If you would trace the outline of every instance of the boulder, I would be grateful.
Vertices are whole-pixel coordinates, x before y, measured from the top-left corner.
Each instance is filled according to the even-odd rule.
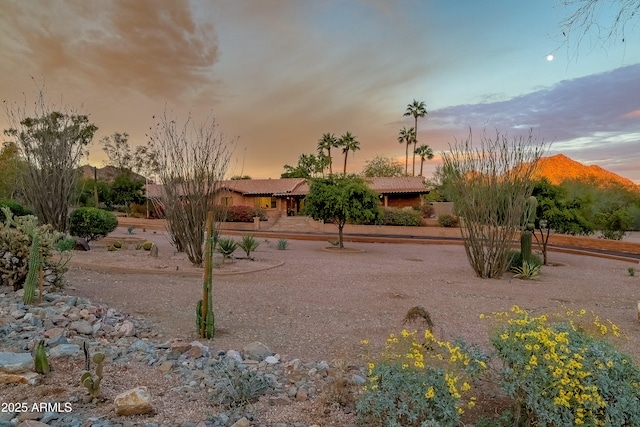
[[[245,360],[246,359],[262,361],[269,356],[273,356],[274,354],[268,347],[259,341],[254,341],[256,342],[251,343],[244,347],[243,352]]]
[[[146,386],[140,386],[133,389],[121,393],[115,397],[114,402],[115,411],[116,415],[136,415],[149,413],[153,411],[153,408],[151,404],[151,397]]]
[[[0,372],[13,373],[18,373],[25,372],[31,370],[34,366],[33,356],[29,353],[27,353],[0,352]]]
[[[86,239],[82,238],[76,238],[75,243],[75,250],[85,251],[89,251],[90,249],[89,245]]]
[[[70,323],[69,328],[69,329],[74,330],[80,334],[88,335],[92,335],[93,331],[92,325],[88,322],[85,320],[78,320]]]
[[[76,344],[59,344],[49,350],[49,356],[52,358],[66,357],[70,357],[77,356],[80,352],[80,346]]]

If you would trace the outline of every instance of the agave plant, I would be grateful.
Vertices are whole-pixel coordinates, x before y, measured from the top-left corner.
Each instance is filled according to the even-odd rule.
[[[513,277],[527,280],[532,279],[536,277],[540,274],[540,270],[541,268],[539,264],[523,261],[522,266],[520,267],[515,267],[512,272],[516,273]]]
[[[232,257],[233,252],[237,249],[238,243],[232,238],[221,238],[218,240],[217,251],[223,255],[223,262],[228,258]]]
[[[251,259],[251,252],[256,250],[260,244],[253,236],[249,235],[243,236],[241,241],[237,243],[237,246],[241,248],[246,254],[247,258]]]

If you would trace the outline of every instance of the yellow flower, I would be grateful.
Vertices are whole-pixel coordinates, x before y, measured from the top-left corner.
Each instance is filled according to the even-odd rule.
[[[403,336],[405,338],[409,336],[409,332],[405,329],[404,328],[401,332],[402,338]]]
[[[432,386],[431,385],[425,394],[425,398],[430,399],[434,397],[435,396],[435,392]]]
[[[503,340],[507,340],[509,337],[510,336],[506,333],[504,333],[501,335],[501,339]]]
[[[361,344],[366,345],[370,344],[369,343],[369,340],[365,339],[363,339],[362,341],[361,339]]]
[[[375,368],[375,364],[370,362],[368,365],[368,368],[371,370]]]

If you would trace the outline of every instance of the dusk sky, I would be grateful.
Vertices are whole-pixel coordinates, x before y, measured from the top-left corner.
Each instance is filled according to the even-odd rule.
[[[396,142],[400,128],[413,126],[413,119],[402,115],[413,98],[426,103],[428,115],[418,123],[418,144],[430,144],[437,156],[425,164],[425,176],[430,176],[440,162],[440,153],[474,129],[474,140],[479,140],[483,129],[494,135],[496,129],[515,137],[529,132],[551,144],[550,154],[562,153],[587,165],[595,164],[640,183],[640,24],[637,20],[626,27],[625,39],[602,45],[587,38],[579,45],[565,43],[559,23],[572,12],[555,0],[233,0],[115,0],[0,0],[0,99],[11,101],[34,100],[36,83],[44,82],[49,99],[87,112],[99,129],[91,147],[90,163],[101,166],[105,159],[98,140],[115,132],[127,132],[133,145],[144,144],[153,115],[167,109],[183,120],[191,109],[198,118],[211,112],[228,138],[239,137],[229,174],[263,178],[279,178],[285,164],[295,165],[301,153],[315,153],[317,141],[325,131],[340,135],[349,130],[360,141],[361,150],[349,156],[348,171],[360,172],[366,161],[378,155],[404,160],[404,146]],[[5,116],[0,114],[0,126],[7,127]]]

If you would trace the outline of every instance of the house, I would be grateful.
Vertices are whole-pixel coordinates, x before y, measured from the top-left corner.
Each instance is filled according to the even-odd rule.
[[[304,207],[304,197],[309,193],[309,185],[305,178],[281,178],[279,179],[256,179],[226,180],[221,183],[219,193],[216,199],[216,203],[226,206],[249,206],[264,209],[269,217],[274,218],[285,215],[298,215]],[[375,177],[365,179],[371,189],[379,193],[382,206],[400,208],[424,204],[421,195],[429,193],[422,177]],[[147,187],[147,198],[158,201],[162,199],[162,185],[150,184]]]
[[[217,202],[226,206],[252,206],[266,210],[268,216],[289,215],[298,214],[304,207],[304,197],[309,193],[309,183],[303,178],[282,178],[280,179],[266,179],[234,180],[224,181],[221,186],[223,190],[220,194]],[[365,179],[371,189],[379,193],[382,206],[399,208],[420,205],[424,202],[421,195],[429,193],[422,177],[377,177]]]

